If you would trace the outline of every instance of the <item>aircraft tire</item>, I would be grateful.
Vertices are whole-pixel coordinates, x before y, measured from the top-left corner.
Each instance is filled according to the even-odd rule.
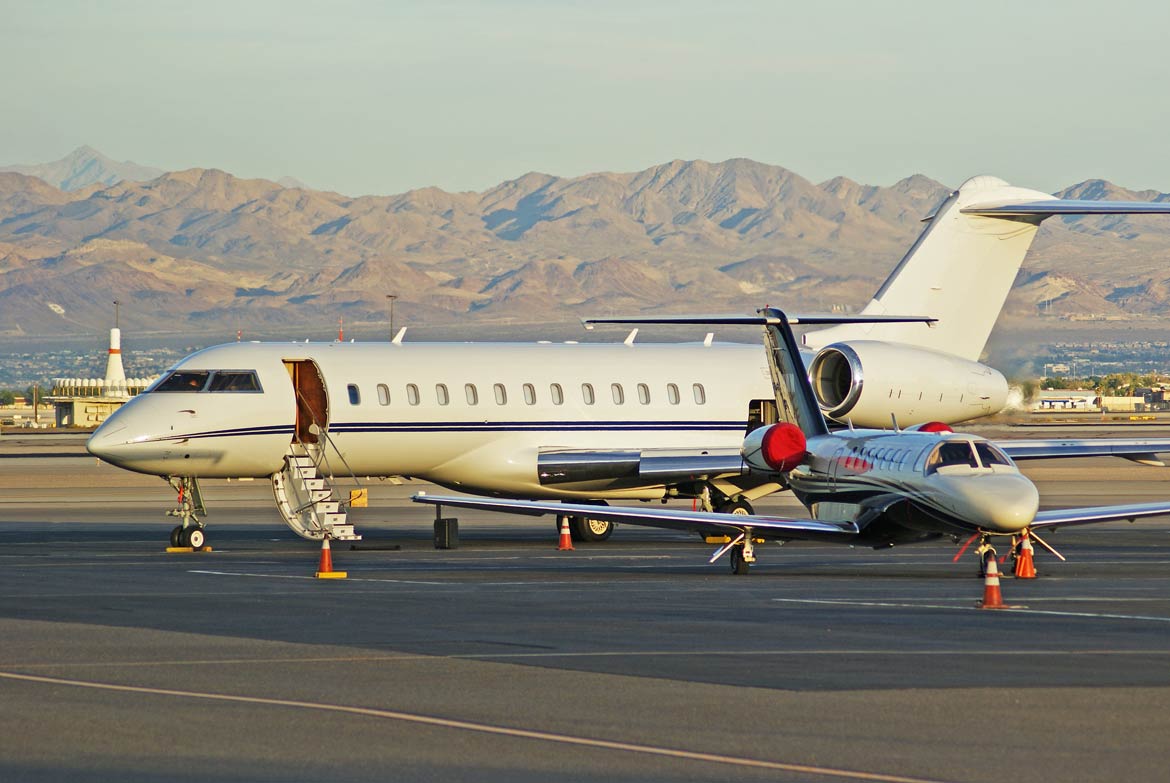
[[[177,526],[170,532],[170,547],[180,547],[182,544],[183,529],[181,526]]]
[[[572,517],[570,521],[570,530],[573,540],[584,542],[601,542],[607,540],[612,534],[614,527],[613,523],[605,520],[594,519],[582,517]]]
[[[199,549],[203,547],[205,541],[205,537],[202,528],[198,527],[188,528],[188,530],[185,537],[187,541],[187,545],[195,549]]]
[[[754,509],[747,500],[733,500],[718,506],[715,511],[719,513],[749,516],[754,515]]]
[[[736,545],[731,551],[729,555],[731,564],[731,570],[734,575],[745,575],[749,573],[750,569],[750,563],[744,559],[743,554],[742,547]]]

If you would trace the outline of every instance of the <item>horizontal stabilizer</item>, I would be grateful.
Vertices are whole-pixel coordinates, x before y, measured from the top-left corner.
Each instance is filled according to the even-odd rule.
[[[767,315],[713,315],[677,316],[664,315],[660,316],[640,316],[601,318],[586,318],[580,319],[587,330],[598,324],[686,324],[709,325],[779,325],[781,321],[780,317]],[[938,319],[927,316],[869,315],[813,314],[815,315],[787,315],[787,323],[792,324],[827,325],[834,324],[924,323],[934,323]]]
[[[1022,202],[998,201],[969,204],[959,210],[964,214],[1004,217],[1019,216],[1092,215],[1137,214],[1170,214],[1170,202],[1103,201],[1094,200],[1053,199]]]

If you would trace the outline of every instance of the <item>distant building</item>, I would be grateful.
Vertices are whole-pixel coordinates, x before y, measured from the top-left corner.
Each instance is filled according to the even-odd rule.
[[[110,344],[105,379],[54,378],[54,388],[46,400],[54,405],[55,413],[55,423],[57,427],[92,427],[98,425],[133,396],[142,392],[155,378],[127,378],[123,367],[120,343],[120,329],[114,327],[110,332]]]

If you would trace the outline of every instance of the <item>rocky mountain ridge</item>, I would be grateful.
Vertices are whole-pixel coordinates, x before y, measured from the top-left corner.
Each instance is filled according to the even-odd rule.
[[[864,304],[921,230],[920,222],[951,188],[918,174],[887,187],[865,186],[840,176],[817,185],[782,167],[736,158],[721,163],[676,160],[631,173],[598,173],[566,178],[532,172],[479,193],[425,188],[391,196],[350,196],[233,175],[213,169],[193,169],[65,191],[19,171],[0,173],[0,335],[47,335],[99,331],[108,325],[111,300],[120,300],[124,327],[153,331],[284,333],[290,325],[382,325],[387,320],[387,295],[394,294],[400,323],[565,323],[585,314],[633,313],[650,309],[744,311],[768,302],[808,310],[855,309]],[[1165,316],[1170,309],[1170,219],[1119,216],[1046,220],[1009,301],[1009,316]],[[1071,197],[1166,200],[1167,194],[1129,191],[1102,180],[1089,180],[1060,192]]]

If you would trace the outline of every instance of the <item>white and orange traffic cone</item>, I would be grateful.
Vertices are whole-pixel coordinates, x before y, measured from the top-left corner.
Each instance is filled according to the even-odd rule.
[[[981,609],[996,609],[1007,608],[1003,602],[999,579],[998,566],[994,557],[988,557],[986,564],[983,599],[980,604]]]
[[[317,579],[345,579],[349,575],[344,571],[334,571],[332,565],[331,551],[330,547],[329,538],[326,536],[322,541],[322,545],[318,570],[315,575]]]
[[[572,540],[569,528],[568,515],[560,515],[559,541],[557,551],[569,551],[573,550]]]
[[[1022,539],[1019,552],[1015,563],[1014,576],[1018,579],[1034,579],[1037,575],[1034,564],[1034,551],[1030,541],[1030,534],[1025,530],[1022,535]]]

